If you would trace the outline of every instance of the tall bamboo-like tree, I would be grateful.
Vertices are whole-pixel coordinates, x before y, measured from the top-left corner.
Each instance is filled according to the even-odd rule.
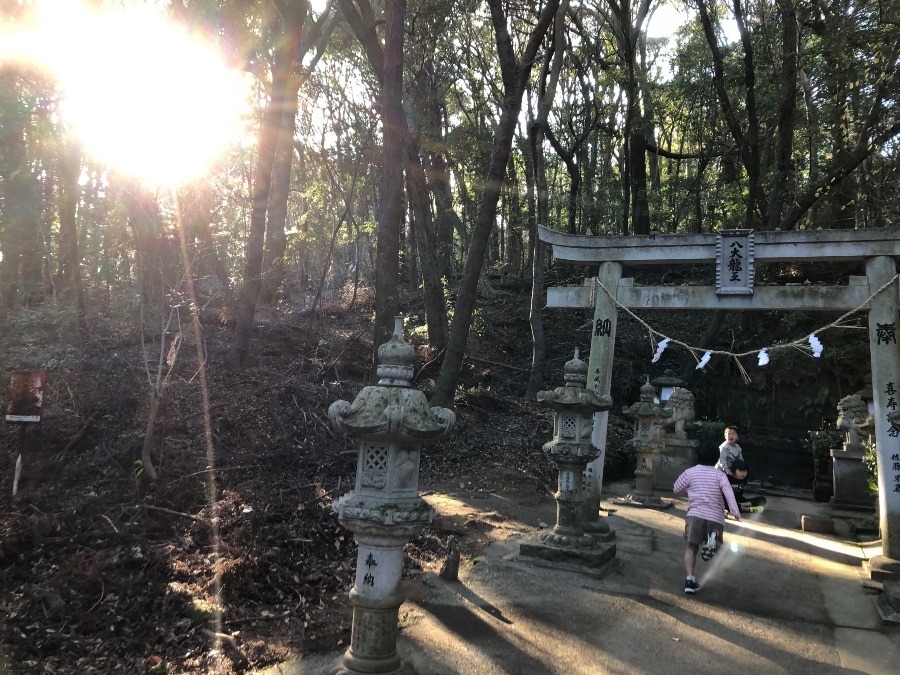
[[[78,181],[81,166],[79,146],[72,138],[62,146],[58,162],[59,214],[59,288],[63,301],[73,303],[79,316],[83,317],[86,310],[83,289],[81,269],[81,259],[78,242],[77,211],[81,193]]]
[[[529,127],[529,144],[537,189],[537,221],[544,226],[549,222],[546,169],[543,159],[543,141],[548,130],[547,121],[554,100],[565,53],[565,26],[569,5],[569,0],[562,0],[554,21],[553,41],[545,53],[540,76],[537,116]],[[546,263],[546,247],[534,240],[533,273],[529,318],[533,342],[531,373],[526,393],[532,399],[544,385],[545,345],[542,318],[544,302],[544,270]]]
[[[270,245],[269,263],[278,278],[284,251],[284,229],[286,219],[289,181],[293,151],[293,140],[297,111],[297,99],[300,82],[296,70],[307,50],[316,43],[330,17],[324,12],[312,26],[308,28],[309,4],[307,0],[296,3],[279,3],[274,19],[272,65],[272,79],[268,104],[260,127],[256,161],[253,173],[250,226],[247,239],[243,280],[237,303],[237,320],[232,358],[236,365],[243,366],[249,357],[251,333],[257,305],[263,288],[263,264],[267,228]]]
[[[383,46],[377,35],[375,14],[368,0],[338,0],[344,16],[362,46],[368,61],[381,87],[381,102],[383,155],[381,169],[381,203],[379,211],[376,252],[375,307],[375,321],[373,343],[375,349],[389,338],[398,306],[399,262],[401,233],[403,218],[403,145],[406,139],[402,102],[403,84],[403,53],[406,12],[406,0],[387,0],[385,7],[385,38]],[[376,355],[373,351],[373,364]]]

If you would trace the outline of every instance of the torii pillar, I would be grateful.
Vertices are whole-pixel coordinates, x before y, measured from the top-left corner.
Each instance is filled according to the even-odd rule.
[[[592,335],[588,366],[588,387],[602,397],[610,394],[618,311],[615,301],[599,284],[614,293],[622,277],[622,265],[617,262],[602,262],[596,279],[592,279],[594,300],[594,313],[592,325]],[[591,439],[591,444],[599,450],[599,456],[587,465],[585,485],[583,525],[587,531],[608,530],[600,521],[599,510],[605,459],[608,418],[608,411],[595,413]]]
[[[900,348],[897,341],[898,299],[898,284],[895,280],[871,299],[869,310],[869,339],[871,359],[872,384],[875,411],[874,416],[877,462],[877,475],[882,553],[867,562],[868,572],[873,579],[886,580],[900,580],[900,431],[887,416],[900,408]],[[896,274],[896,264],[892,257],[881,256],[866,259],[866,272],[871,294],[890,281]]]

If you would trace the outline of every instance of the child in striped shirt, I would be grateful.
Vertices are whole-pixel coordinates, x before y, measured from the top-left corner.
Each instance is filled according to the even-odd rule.
[[[684,538],[687,543],[684,558],[686,577],[684,591],[689,594],[696,593],[700,588],[694,573],[698,551],[704,560],[710,560],[722,542],[724,529],[725,502],[735,520],[741,521],[740,511],[733,492],[725,473],[710,465],[699,464],[686,470],[679,476],[674,485],[674,493],[688,495],[688,506],[685,521]],[[712,458],[708,456],[707,460],[711,463]]]

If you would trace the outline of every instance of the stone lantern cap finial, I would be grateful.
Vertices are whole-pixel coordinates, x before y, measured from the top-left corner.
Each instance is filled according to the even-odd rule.
[[[576,348],[573,359],[565,363],[564,368],[564,379],[566,386],[579,387],[584,388],[587,382],[587,373],[588,367],[586,362],[580,359],[578,347]]]
[[[404,340],[402,333],[403,327],[402,317],[396,316],[393,334],[389,340],[378,348],[378,357],[377,374],[379,378],[378,385],[391,386],[410,386],[413,375],[416,355],[414,348]]]

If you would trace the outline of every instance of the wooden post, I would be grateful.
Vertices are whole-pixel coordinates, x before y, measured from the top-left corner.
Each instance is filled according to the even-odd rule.
[[[879,496],[880,528],[882,543],[882,554],[869,560],[869,572],[873,578],[900,575],[900,433],[887,417],[900,406],[900,355],[896,331],[898,315],[898,285],[895,281],[871,299],[869,313],[869,339],[871,359],[872,387],[874,398],[874,417],[878,473],[877,477]],[[869,292],[873,293],[891,280],[896,274],[896,264],[891,257],[879,256],[866,260],[866,271],[869,284]]]
[[[588,367],[588,387],[601,396],[610,394],[618,309],[614,301],[599,284],[603,285],[614,296],[622,274],[622,264],[615,262],[603,262],[600,266],[598,275],[594,283],[594,311]],[[606,446],[608,411],[595,413],[591,441],[600,452],[598,457],[587,465],[583,521],[586,525],[599,520],[599,504],[601,495]]]

